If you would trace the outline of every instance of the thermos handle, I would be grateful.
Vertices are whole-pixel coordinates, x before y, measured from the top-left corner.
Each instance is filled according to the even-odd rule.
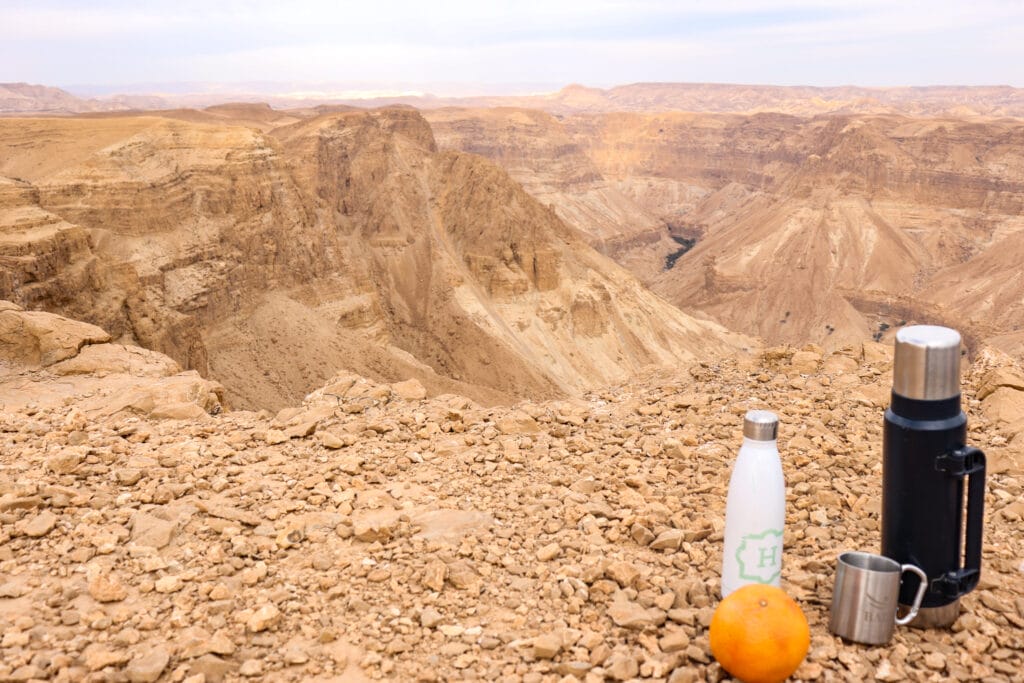
[[[964,453],[964,459],[973,460],[974,465],[967,474],[969,478],[968,485],[966,511],[966,528],[964,569],[970,572],[967,576],[963,587],[964,593],[970,592],[979,583],[982,553],[983,517],[986,471],[986,459],[982,450],[972,447],[966,447],[960,450]]]
[[[960,478],[968,477],[966,512],[964,565],[962,569],[947,573],[940,581],[944,584],[943,591],[949,598],[957,598],[973,590],[979,582],[982,551],[983,521],[986,467],[986,459],[984,453],[978,448],[966,446],[939,458],[936,465],[951,475]]]

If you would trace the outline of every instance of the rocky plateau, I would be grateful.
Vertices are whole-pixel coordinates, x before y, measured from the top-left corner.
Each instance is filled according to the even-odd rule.
[[[153,371],[157,379],[197,382],[166,357],[119,348],[93,326],[4,304],[0,319],[5,379],[0,388],[0,681],[416,681],[473,680],[520,682],[729,680],[709,653],[707,629],[717,598],[726,487],[746,409],[768,407],[779,412],[788,504],[782,586],[798,601],[811,623],[811,648],[794,681],[1019,680],[1024,654],[1024,373],[1000,351],[981,351],[964,376],[971,442],[987,450],[989,461],[982,579],[952,630],[899,629],[885,648],[847,644],[826,631],[835,556],[848,548],[875,550],[879,544],[880,431],[891,375],[891,347],[869,341],[831,354],[816,346],[770,348],[755,356],[697,362],[570,398],[487,408],[455,394],[432,396],[414,379],[388,385],[341,373],[298,405],[276,412],[220,411],[216,385],[182,398],[115,405],[121,386]],[[37,382],[68,383],[59,397],[24,389]],[[32,343],[8,342],[16,328]]]

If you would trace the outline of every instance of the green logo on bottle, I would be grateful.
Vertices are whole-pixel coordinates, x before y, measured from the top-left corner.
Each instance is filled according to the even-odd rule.
[[[736,558],[738,562],[740,579],[767,584],[773,582],[781,573],[782,530],[768,529],[761,533],[744,536],[736,552]]]

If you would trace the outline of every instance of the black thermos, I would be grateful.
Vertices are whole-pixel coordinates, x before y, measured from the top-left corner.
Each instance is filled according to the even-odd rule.
[[[980,577],[985,471],[984,453],[966,445],[966,417],[960,407],[960,373],[961,339],[959,333],[946,327],[919,325],[901,328],[896,335],[891,403],[885,413],[883,439],[883,482],[881,524],[881,553],[897,562],[918,565],[929,577],[929,586],[914,624],[923,627],[950,627],[959,614],[959,598],[976,587]],[[917,579],[908,579],[900,588],[900,605],[911,605],[917,586]]]

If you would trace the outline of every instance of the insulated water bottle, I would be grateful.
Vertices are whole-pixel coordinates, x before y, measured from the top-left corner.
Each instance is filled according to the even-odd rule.
[[[726,507],[725,544],[722,573],[722,598],[744,585],[752,583],[779,585],[782,565],[782,546],[785,515],[785,485],[777,444],[778,418],[773,412],[757,410],[746,412],[743,429],[744,438],[730,478]]]

